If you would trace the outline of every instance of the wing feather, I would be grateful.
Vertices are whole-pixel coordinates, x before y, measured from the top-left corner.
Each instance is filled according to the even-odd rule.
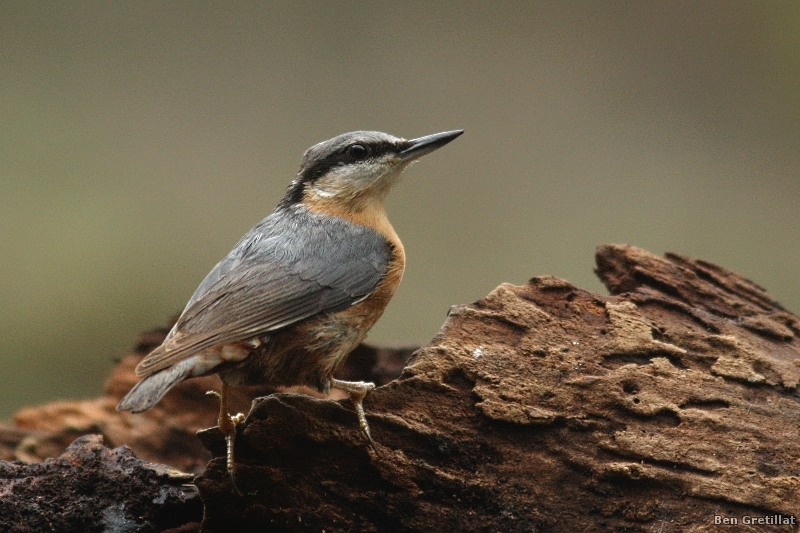
[[[290,210],[276,211],[251,230],[205,279],[197,289],[165,342],[143,359],[136,370],[137,375],[148,375],[173,365],[203,350],[237,340],[243,340],[275,331],[323,312],[335,312],[360,301],[375,290],[383,276],[392,251],[385,239],[375,231],[335,217],[323,218],[299,205]]]

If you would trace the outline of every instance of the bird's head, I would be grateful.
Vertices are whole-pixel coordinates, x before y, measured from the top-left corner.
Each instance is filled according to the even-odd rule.
[[[379,132],[359,131],[343,134],[309,148],[304,155],[298,174],[289,187],[281,205],[287,206],[302,202],[310,207],[319,206],[347,212],[356,211],[376,202],[382,204],[387,193],[405,169],[417,159],[443,146],[462,134],[464,130],[455,130],[407,140]]]

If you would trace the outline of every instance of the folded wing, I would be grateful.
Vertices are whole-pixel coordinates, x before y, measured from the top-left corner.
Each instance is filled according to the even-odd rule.
[[[300,206],[290,211],[276,211],[249,232],[225,259],[218,264],[200,285],[165,341],[142,361],[136,369],[137,375],[146,376],[173,365],[203,350],[227,343],[267,334],[323,312],[334,312],[348,307],[364,299],[376,289],[384,274],[391,255],[390,244],[380,235],[371,229],[329,216],[324,219]]]

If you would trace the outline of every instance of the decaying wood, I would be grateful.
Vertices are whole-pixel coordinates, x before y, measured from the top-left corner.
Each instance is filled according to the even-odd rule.
[[[633,247],[606,244],[597,250],[597,272],[612,296],[592,294],[554,277],[537,277],[522,287],[504,284],[474,304],[454,307],[440,333],[413,357],[397,379],[371,393],[364,402],[376,447],[367,444],[348,401],[332,402],[298,394],[271,395],[254,401],[236,440],[239,496],[233,491],[224,465],[222,438],[215,429],[199,434],[216,456],[195,480],[205,507],[203,531],[232,531],[240,528],[285,531],[720,531],[720,519],[739,519],[738,531],[798,531],[798,525],[776,525],[774,521],[800,519],[800,340],[800,321],[755,284],[714,264],[670,254],[662,258]],[[202,425],[213,426],[214,407],[195,390],[187,407],[181,388],[148,422],[137,422],[136,415],[109,413],[95,426],[112,444],[133,443],[147,459],[173,462],[156,443],[171,431],[187,434]],[[20,416],[16,427],[0,431],[0,443],[25,440]],[[106,389],[109,406],[128,388],[120,378]],[[772,517],[773,522],[748,525],[743,517]],[[67,427],[38,430],[40,440]],[[119,425],[136,431],[114,433]],[[206,408],[209,419],[195,415]],[[0,495],[7,482],[0,476]]]
[[[0,462],[0,530],[8,533],[35,532],[105,532],[162,531],[199,524],[203,506],[195,486],[191,484],[192,475],[179,472],[164,466],[143,461],[135,457],[128,448],[122,447],[111,450],[103,445],[101,436],[89,435],[77,439],[59,457],[32,464]]]

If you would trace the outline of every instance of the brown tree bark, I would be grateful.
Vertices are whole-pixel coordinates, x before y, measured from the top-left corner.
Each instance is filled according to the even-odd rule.
[[[276,394],[255,400],[237,436],[237,483],[245,496],[235,494],[226,471],[221,437],[215,429],[199,434],[215,456],[194,482],[204,503],[203,531],[355,531],[723,531],[732,519],[738,521],[737,531],[797,531],[800,514],[800,340],[800,321],[754,283],[713,264],[672,254],[660,257],[630,246],[604,245],[597,250],[597,271],[612,296],[592,294],[554,277],[538,277],[521,287],[503,284],[477,303],[452,308],[445,325],[428,346],[416,351],[398,378],[371,393],[364,402],[376,447],[369,447],[348,401],[334,402],[297,394]],[[138,452],[152,460],[172,461],[161,439],[171,431],[184,435],[201,425],[213,425],[214,405],[195,390],[187,407],[183,388],[145,423],[127,415],[110,414],[95,426],[112,444],[150,442]],[[111,406],[128,384],[108,387],[106,400]],[[0,434],[9,443],[22,428],[18,425]],[[138,427],[134,440],[124,437],[121,426]],[[8,483],[0,473],[0,495]],[[199,420],[203,408],[211,418]]]

